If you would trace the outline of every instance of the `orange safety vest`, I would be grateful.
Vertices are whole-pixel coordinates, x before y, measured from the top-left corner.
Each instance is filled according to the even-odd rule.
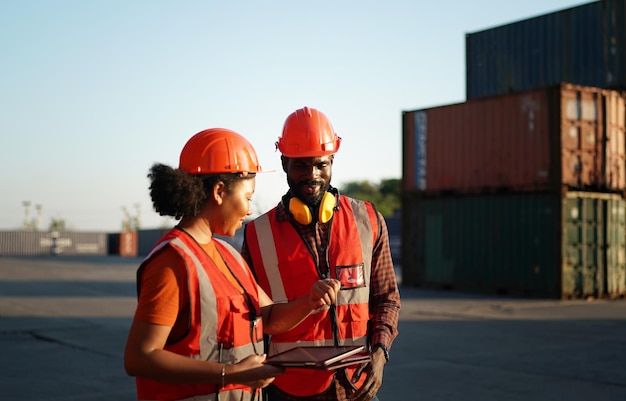
[[[164,349],[190,358],[229,364],[237,363],[251,354],[263,352],[263,329],[256,281],[239,253],[231,246],[225,242],[215,238],[216,246],[233,275],[237,278],[249,300],[234,287],[195,240],[181,230],[174,229],[166,233],[138,269],[138,285],[142,269],[150,258],[166,246],[172,247],[183,257],[187,271],[189,292],[190,310],[189,330],[185,337],[180,340],[170,344],[169,340]],[[253,395],[249,387],[232,384],[221,388],[216,384],[174,384],[136,377],[138,399],[166,401],[177,400],[216,400],[219,391],[219,401],[230,400],[251,400]]]
[[[342,288],[338,295],[336,306],[339,345],[367,345],[369,312],[368,307],[373,246],[378,236],[378,216],[372,204],[341,196],[340,207],[333,215],[327,252],[319,251],[319,257],[328,257],[329,276],[341,280]],[[317,268],[316,257],[302,240],[290,221],[279,221],[275,218],[276,207],[248,224],[245,234],[249,252],[259,284],[276,303],[288,302],[309,294],[312,284],[321,278]],[[317,310],[298,326],[285,333],[271,336],[269,356],[300,345],[335,345],[329,306]],[[334,375],[334,371],[289,368],[272,383],[285,392],[297,396],[305,397],[322,393],[331,385]],[[356,368],[345,369],[351,378]],[[364,374],[357,386],[361,385],[365,378]]]

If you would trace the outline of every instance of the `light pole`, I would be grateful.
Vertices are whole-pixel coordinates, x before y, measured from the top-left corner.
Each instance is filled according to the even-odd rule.
[[[141,224],[140,217],[140,203],[135,203],[136,212],[135,221],[135,225],[134,230],[139,230]]]
[[[23,201],[22,203],[25,209],[25,213],[24,228],[25,231],[29,231],[30,229],[29,212],[29,208],[31,204],[31,202],[29,201]]]
[[[35,227],[34,227],[36,231],[41,231],[42,211],[42,205],[38,204],[34,206],[37,212],[37,215],[35,223]]]

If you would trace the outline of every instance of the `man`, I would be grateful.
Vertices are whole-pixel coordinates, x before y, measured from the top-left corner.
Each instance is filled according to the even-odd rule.
[[[285,121],[282,135],[276,144],[281,153],[282,166],[287,176],[289,190],[276,207],[248,224],[245,231],[242,254],[254,272],[261,286],[276,303],[287,302],[300,296],[316,280],[330,278],[340,279],[341,287],[335,304],[320,308],[297,327],[283,334],[272,336],[269,351],[270,355],[301,345],[366,345],[371,352],[371,361],[366,364],[331,371],[307,369],[288,369],[268,387],[268,401],[297,400],[377,400],[376,394],[382,383],[384,366],[389,358],[389,350],[396,335],[400,300],[389,247],[386,222],[372,204],[341,195],[330,185],[334,156],[341,142],[327,117],[318,110],[306,107],[293,112]]]

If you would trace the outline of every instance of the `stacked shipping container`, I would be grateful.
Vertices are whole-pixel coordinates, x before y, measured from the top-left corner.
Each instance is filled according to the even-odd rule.
[[[554,82],[541,72],[547,69],[593,73],[579,65],[577,59],[564,58],[577,35],[571,32],[584,31],[590,38],[611,36],[624,27],[624,0],[598,2],[468,36],[468,102],[403,112],[403,211],[406,222],[403,226],[403,284],[455,288],[470,291],[512,293],[553,298],[626,295],[625,219],[626,205],[623,196],[626,186],[626,97],[622,91],[581,85],[585,83],[605,81],[583,79],[582,75],[556,73]],[[550,44],[554,65],[546,65],[542,59],[528,60],[529,69],[519,70],[501,60],[510,60],[513,65],[543,35],[555,39]],[[497,76],[517,77],[524,76],[502,91]],[[609,87],[626,82],[626,74],[614,69]],[[485,43],[503,42],[492,48],[476,46],[481,35]],[[500,64],[485,69],[485,60],[500,60]],[[564,77],[573,77],[576,84],[562,83]],[[612,44],[626,44],[620,35]],[[623,57],[624,49],[620,49],[613,58]],[[594,47],[581,45],[578,52]],[[597,68],[596,74],[604,74],[606,69]],[[602,20],[610,14],[612,21]],[[477,71],[485,71],[478,79]]]
[[[62,255],[70,256],[81,255],[108,255],[108,241],[107,234],[98,232],[36,232],[14,231],[0,231],[0,256],[39,256]]]
[[[597,296],[619,297],[624,295],[626,290],[625,235],[625,216],[626,204],[620,195],[591,192],[567,191],[563,193],[551,192],[538,192],[434,197],[414,195],[405,198],[403,211],[410,224],[404,224],[403,249],[403,283],[442,288],[554,298]]]
[[[90,232],[65,231],[59,232],[27,231],[0,231],[0,256],[103,256],[112,255],[124,257],[146,257],[169,228],[132,231],[126,231],[118,233]],[[233,237],[216,235],[216,237],[226,241],[237,249],[241,248],[243,237],[243,229],[239,229]]]
[[[442,192],[479,192],[502,190],[560,190],[561,185],[579,188],[620,192],[626,188],[625,107],[624,95],[616,91],[562,84],[556,87],[501,96],[478,99],[456,104],[408,112],[403,114],[404,140],[403,190],[407,191]]]
[[[624,0],[602,0],[466,35],[466,95],[467,99],[512,93],[556,85],[564,81],[588,86],[617,89],[626,88],[626,5]]]

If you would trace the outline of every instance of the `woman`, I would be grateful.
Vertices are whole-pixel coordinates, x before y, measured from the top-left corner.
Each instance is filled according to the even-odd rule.
[[[293,328],[316,309],[333,303],[340,286],[337,280],[320,280],[312,286],[309,295],[289,303],[273,304],[269,297],[257,284],[247,265],[236,250],[213,234],[233,236],[251,213],[250,203],[255,187],[255,176],[261,169],[254,149],[244,137],[230,130],[216,128],[203,131],[191,137],[182,150],[178,170],[162,164],[153,165],[148,176],[151,180],[150,193],[155,210],[161,215],[172,216],[180,220],[179,224],[163,236],[150,254],[141,264],[137,273],[138,304],[126,344],[124,359],[126,373],[136,377],[138,400],[249,400],[260,394],[259,388],[267,386],[283,370],[264,363],[263,334],[278,334]]]

